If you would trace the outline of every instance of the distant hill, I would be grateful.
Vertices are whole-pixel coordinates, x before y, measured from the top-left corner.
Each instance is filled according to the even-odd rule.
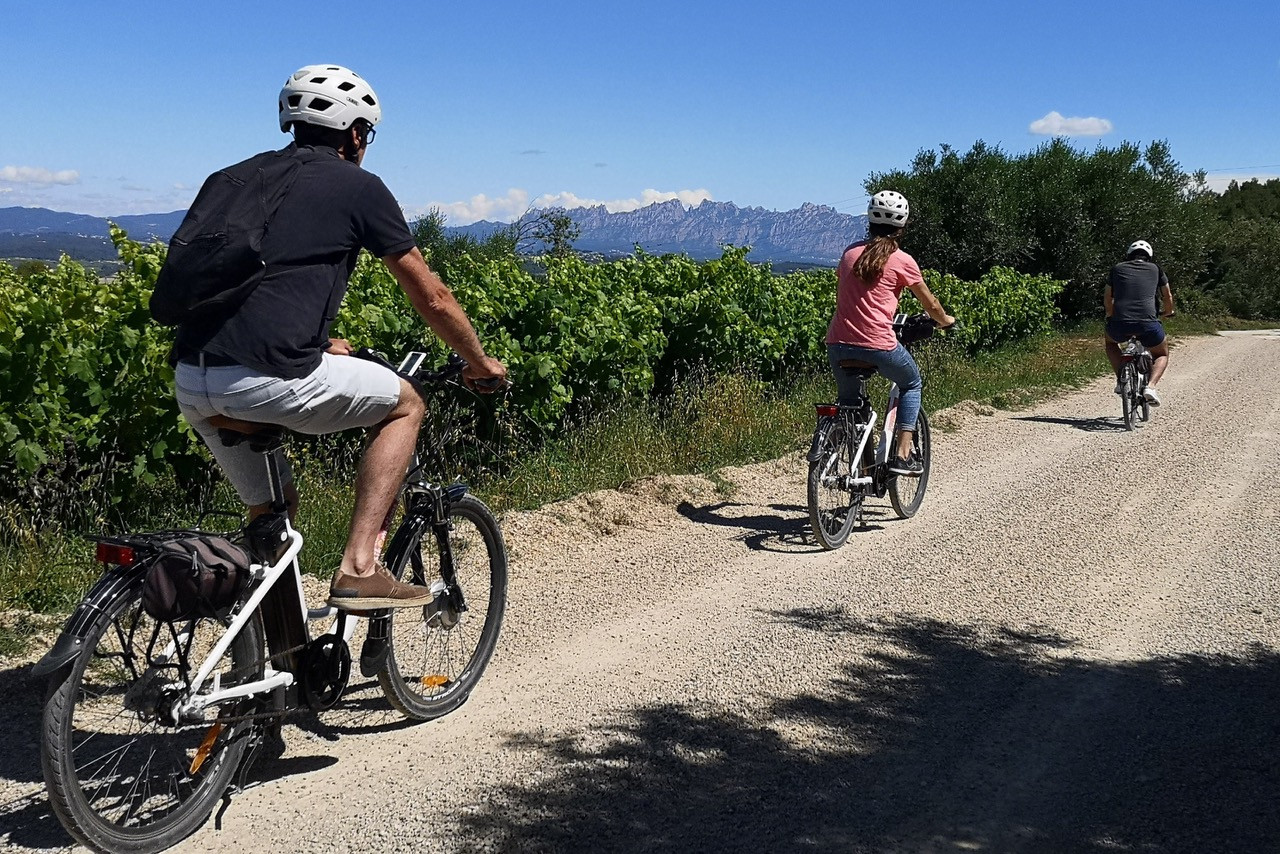
[[[612,256],[631,253],[637,245],[651,254],[682,253],[701,259],[720,256],[723,245],[752,246],[751,260],[803,265],[836,263],[844,247],[865,234],[865,217],[839,213],[830,207],[806,203],[796,210],[781,212],[756,207],[740,208],[730,202],[704,201],[691,209],[674,200],[627,212],[611,213],[602,206],[566,210],[582,231],[574,246],[579,250]],[[36,208],[0,207],[0,257],[56,261],[62,252],[83,260],[105,260],[115,257],[108,238],[108,219],[117,223],[135,239],[168,241],[186,212],[103,218]],[[467,233],[481,240],[507,224],[484,221],[445,229],[451,233]]]

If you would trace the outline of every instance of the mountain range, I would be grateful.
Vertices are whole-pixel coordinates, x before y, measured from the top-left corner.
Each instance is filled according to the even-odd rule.
[[[629,254],[638,246],[650,254],[682,253],[698,259],[718,257],[725,245],[752,246],[751,260],[759,261],[834,265],[845,247],[865,234],[865,217],[841,213],[830,207],[806,203],[794,210],[781,212],[706,200],[691,208],[674,199],[628,212],[610,212],[602,205],[565,211],[581,231],[573,246],[580,251],[610,255]],[[186,211],[105,218],[33,208],[0,207],[0,257],[57,260],[62,251],[86,262],[112,260],[116,256],[108,238],[108,220],[119,224],[133,239],[167,241],[179,225]],[[481,239],[507,224],[482,221],[465,226],[446,228],[446,232],[468,234]]]

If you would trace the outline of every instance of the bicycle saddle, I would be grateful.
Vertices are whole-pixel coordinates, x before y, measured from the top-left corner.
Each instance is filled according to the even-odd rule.
[[[870,363],[864,361],[853,359],[842,359],[837,364],[842,368],[849,371],[873,373],[879,369],[876,366]]]
[[[208,418],[209,424],[217,429],[222,444],[226,447],[232,447],[248,441],[252,450],[263,452],[274,450],[282,446],[285,428],[279,425],[251,422],[220,415],[215,415]]]

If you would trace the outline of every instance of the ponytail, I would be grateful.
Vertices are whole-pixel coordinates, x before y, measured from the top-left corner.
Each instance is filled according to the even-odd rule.
[[[902,228],[872,223],[869,227],[869,238],[862,253],[852,267],[852,272],[860,279],[870,285],[874,285],[879,280],[888,261],[898,249]]]

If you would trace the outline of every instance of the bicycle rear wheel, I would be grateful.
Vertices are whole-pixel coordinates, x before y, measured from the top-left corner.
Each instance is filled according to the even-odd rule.
[[[838,549],[847,539],[856,517],[855,504],[861,500],[861,494],[855,498],[847,483],[852,469],[851,438],[845,435],[845,425],[839,419],[827,416],[820,419],[813,446],[818,452],[816,460],[810,462],[807,485],[808,505],[812,529],[819,544],[826,549]]]
[[[900,518],[909,518],[917,512],[924,498],[930,473],[931,461],[931,436],[927,417],[922,408],[918,415],[912,446],[914,452],[922,462],[923,470],[919,477],[890,474],[887,486],[891,504]]]
[[[1137,413],[1137,399],[1141,396],[1138,387],[1136,370],[1131,362],[1124,366],[1122,377],[1122,411],[1125,429],[1132,432],[1136,427]]]
[[[196,619],[181,624],[157,623],[141,609],[141,576],[113,597],[95,603],[100,609],[83,635],[80,654],[50,678],[40,733],[42,763],[51,805],[62,824],[76,840],[98,851],[156,852],[174,846],[204,823],[230,784],[247,747],[247,722],[229,720],[248,711],[255,701],[247,699],[230,706],[210,709],[203,720],[173,723],[167,709],[226,628],[214,619]],[[259,618],[255,615],[236,637],[215,671],[223,687],[262,677],[263,645]]]
[[[421,608],[395,609],[387,614],[388,655],[377,676],[385,695],[396,709],[413,720],[427,720],[449,713],[461,705],[478,682],[495,649],[505,608],[508,567],[505,546],[497,521],[483,503],[469,494],[449,505],[447,531],[436,532],[429,522],[394,539],[387,566],[396,577],[438,590],[433,602]]]

